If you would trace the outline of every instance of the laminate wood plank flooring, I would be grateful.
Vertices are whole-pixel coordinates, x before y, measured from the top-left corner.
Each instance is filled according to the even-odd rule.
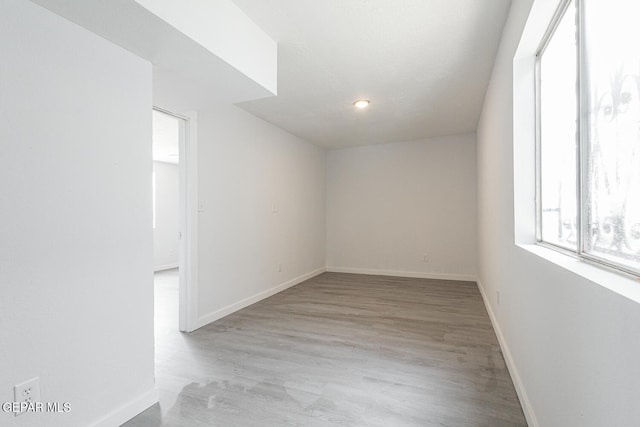
[[[126,427],[173,426],[419,426],[526,426],[526,422],[480,294],[475,283],[467,282],[329,273],[325,273],[217,321],[190,334],[177,333],[177,320],[169,321],[161,316],[177,316],[177,275],[175,271],[161,275],[156,286],[156,379],[161,402],[126,423]],[[176,287],[167,286],[172,273],[175,277]]]

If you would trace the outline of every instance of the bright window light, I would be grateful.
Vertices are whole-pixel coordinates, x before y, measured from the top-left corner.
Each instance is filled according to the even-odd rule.
[[[637,21],[640,16],[640,4],[626,0],[575,0],[563,2],[538,54],[537,69],[538,152],[537,161],[538,239],[540,243],[575,252],[578,256],[640,276],[640,51],[637,47],[640,31]]]

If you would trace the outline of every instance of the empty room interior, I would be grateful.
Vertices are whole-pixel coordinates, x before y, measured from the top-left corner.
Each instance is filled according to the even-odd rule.
[[[624,0],[185,0],[1,0],[0,5],[0,275],[0,427],[286,426],[437,426],[628,427],[640,425],[640,58],[640,5]]]

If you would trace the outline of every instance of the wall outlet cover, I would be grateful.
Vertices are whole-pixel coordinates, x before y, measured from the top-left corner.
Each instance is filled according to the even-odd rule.
[[[40,402],[40,394],[39,377],[36,377],[19,384],[14,385],[14,402],[23,403],[31,403]],[[19,415],[24,412],[16,412],[15,415]]]

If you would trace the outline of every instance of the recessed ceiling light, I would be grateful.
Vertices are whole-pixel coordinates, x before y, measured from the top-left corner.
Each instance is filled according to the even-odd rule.
[[[175,157],[179,156],[179,154],[175,154],[171,153],[173,154],[169,154],[167,155],[171,157]]]
[[[370,102],[369,100],[356,100],[353,104],[356,108],[361,109],[363,109],[369,106]]]

